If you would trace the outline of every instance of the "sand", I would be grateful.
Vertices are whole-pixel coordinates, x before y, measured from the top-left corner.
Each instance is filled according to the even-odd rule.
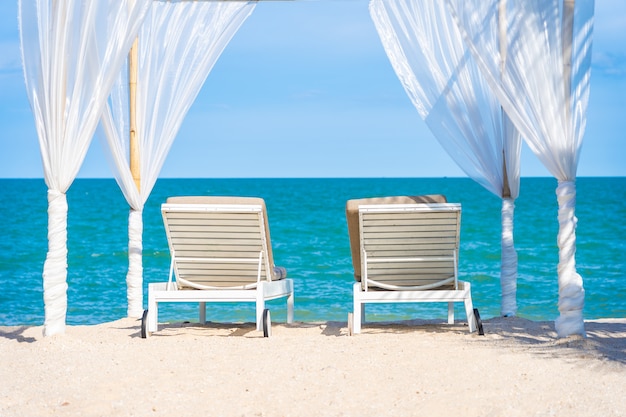
[[[345,322],[273,324],[271,338],[264,338],[251,324],[177,323],[163,325],[148,339],[140,339],[140,321],[127,319],[93,326],[68,326],[64,335],[43,338],[41,327],[0,327],[0,416],[410,416],[626,416],[626,400],[622,391],[626,388],[626,319],[587,321],[587,337],[557,338],[552,322],[534,322],[518,318],[496,318],[484,322],[485,335],[469,334],[465,326],[419,321],[388,324],[366,324],[361,335],[348,336]]]

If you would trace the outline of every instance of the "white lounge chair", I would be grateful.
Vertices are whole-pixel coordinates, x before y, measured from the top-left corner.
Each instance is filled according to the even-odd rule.
[[[264,301],[287,297],[287,323],[293,323],[294,293],[293,281],[286,278],[286,269],[274,265],[265,201],[261,198],[243,197],[170,197],[161,209],[171,257],[171,264],[168,282],[152,283],[148,285],[148,308],[144,313],[142,321],[142,337],[146,337],[158,328],[158,304],[164,302],[200,302],[200,323],[206,322],[206,302],[256,302],[256,329],[269,336],[271,323],[269,314]]]
[[[448,302],[448,323],[454,323],[454,302],[464,302],[470,333],[476,330],[476,319],[471,297],[470,282],[458,281],[458,261],[461,205],[448,203],[443,195],[425,196],[403,196],[348,200],[346,209],[356,283],[353,288],[353,313],[349,318],[349,331],[355,334],[360,332],[365,313],[364,304],[370,303],[443,302]]]

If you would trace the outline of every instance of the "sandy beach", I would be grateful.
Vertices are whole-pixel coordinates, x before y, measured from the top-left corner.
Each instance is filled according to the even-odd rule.
[[[140,339],[140,321],[129,318],[94,326],[68,326],[65,335],[43,338],[41,327],[0,327],[0,416],[418,416],[626,416],[626,403],[622,392],[626,384],[626,319],[609,319],[586,322],[587,337],[557,338],[552,322],[534,322],[518,318],[496,318],[484,321],[485,335],[469,334],[465,326],[416,321],[388,324],[366,324],[361,335],[348,336],[346,322],[273,324],[271,338],[263,338],[252,324],[178,323],[161,325],[159,331],[146,339]]]

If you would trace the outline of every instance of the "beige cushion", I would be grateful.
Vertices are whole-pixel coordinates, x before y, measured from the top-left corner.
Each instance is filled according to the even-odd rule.
[[[287,274],[285,269],[281,267],[276,267],[274,263],[267,212],[264,199],[257,197],[220,196],[178,196],[174,197],[170,197],[166,200],[168,204],[215,204],[238,205],[260,205],[262,206],[265,230],[267,242],[269,263],[273,270],[272,280],[276,280],[285,278]]]
[[[359,222],[358,211],[360,205],[387,204],[404,204],[427,203],[447,203],[446,196],[439,194],[431,195],[409,196],[397,196],[379,197],[356,199],[348,200],[346,207],[346,214],[354,274],[356,281],[361,281],[361,257],[360,253]]]

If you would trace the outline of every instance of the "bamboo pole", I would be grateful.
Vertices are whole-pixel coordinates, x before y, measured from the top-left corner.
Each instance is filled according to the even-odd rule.
[[[563,70],[565,101],[566,120],[569,120],[569,116],[571,103],[571,78],[572,56],[573,29],[574,19],[575,0],[563,0],[562,30],[561,36],[562,44]]]
[[[506,154],[504,150],[503,151],[503,183],[502,198],[511,198],[511,193],[508,178],[506,159]]]
[[[507,4],[506,0],[501,0],[498,5],[498,28],[499,34],[498,38],[499,42],[500,62],[500,72],[501,78],[505,69],[507,57],[507,33],[506,10]],[[511,196],[506,163],[506,152],[504,148],[502,152],[503,160],[503,181],[502,198],[510,198]],[[507,135],[505,123],[507,116],[501,106],[502,130],[502,134]]]
[[[136,38],[131,48],[129,55],[129,129],[129,156],[130,170],[134,181],[138,191],[140,191],[141,176],[140,167],[140,149],[136,133],[136,100],[137,78],[138,69],[137,65],[138,57],[138,38]]]

